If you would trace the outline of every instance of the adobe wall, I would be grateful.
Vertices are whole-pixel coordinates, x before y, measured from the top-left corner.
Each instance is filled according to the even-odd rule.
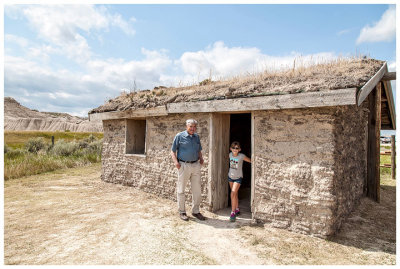
[[[133,155],[125,154],[125,120],[107,120],[103,121],[104,135],[102,158],[102,180],[109,182],[138,187],[144,191],[158,195],[169,199],[176,200],[176,192],[177,170],[174,165],[170,155],[170,151],[173,139],[177,133],[185,130],[185,121],[189,118],[194,118],[199,122],[197,131],[200,136],[203,149],[202,151],[205,162],[201,169],[202,177],[202,193],[204,203],[207,195],[208,162],[209,114],[177,114],[160,117],[147,117],[146,155]],[[187,185],[187,194],[189,194],[190,182]],[[191,201],[191,196],[187,195],[187,202]],[[186,208],[189,212],[191,208]]]
[[[254,182],[254,217],[275,227],[288,229],[296,232],[325,237],[335,233],[341,222],[340,218],[345,216],[353,207],[356,201],[362,193],[362,187],[366,169],[365,159],[356,157],[357,153],[352,151],[357,151],[363,155],[365,147],[363,140],[364,128],[361,132],[356,130],[362,125],[357,119],[360,115],[353,116],[351,109],[347,108],[319,108],[315,109],[304,109],[254,112]]]
[[[335,175],[333,184],[336,195],[337,201],[336,215],[337,215],[336,229],[339,228],[342,222],[345,218],[359,203],[361,197],[366,188],[367,170],[368,127],[368,102],[364,102],[361,107],[353,106],[347,106],[338,108],[335,112],[334,131],[335,150],[334,155],[335,162],[334,171]]]
[[[367,124],[368,112],[364,104],[360,108],[353,106],[330,108],[254,111],[254,157],[252,161],[254,177],[253,217],[274,227],[283,228],[297,232],[324,237],[334,234],[340,226],[343,220],[357,204],[363,193],[364,181],[366,177]],[[174,136],[185,129],[185,119],[194,118],[199,121],[198,132],[201,138],[205,163],[202,168],[202,206],[211,211],[210,187],[209,151],[210,113],[198,113],[196,114],[176,114],[160,117],[147,117],[146,155],[142,156],[125,154],[125,120],[103,120],[104,138],[102,157],[102,180],[137,187],[143,190],[176,201],[176,188],[177,172],[170,156],[170,149]],[[187,184],[187,202],[191,201],[190,184]]]

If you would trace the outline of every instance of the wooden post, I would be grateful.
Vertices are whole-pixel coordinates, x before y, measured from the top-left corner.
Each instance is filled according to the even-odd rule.
[[[255,134],[255,125],[254,121],[255,119],[255,115],[254,111],[252,111],[251,116],[251,161],[252,159],[251,168],[251,197],[250,204],[252,215],[252,220],[255,212],[255,206],[254,202],[255,196],[255,140],[254,142]]]
[[[379,82],[375,89],[368,95],[369,106],[368,133],[368,151],[367,174],[367,184],[366,195],[372,199],[378,202],[380,201],[380,133],[381,95],[381,86]]]
[[[383,83],[379,82],[376,87],[376,112],[375,110],[376,116],[376,130],[375,128],[376,136],[376,143],[375,141],[376,149],[376,162],[375,164],[376,168],[375,172],[376,188],[376,201],[380,203],[380,143],[381,121],[381,100],[382,88],[382,84]]]
[[[54,136],[51,137],[52,142],[52,146],[54,146]]]
[[[395,164],[396,158],[395,141],[395,135],[391,135],[391,171],[392,179],[395,179],[396,177],[396,162]]]
[[[229,134],[230,118],[230,114],[212,113],[211,112],[210,117],[209,163],[208,194],[208,201],[210,205],[209,209],[213,212],[228,206],[228,189],[229,189],[226,178],[229,168],[229,159],[228,155],[229,151]]]

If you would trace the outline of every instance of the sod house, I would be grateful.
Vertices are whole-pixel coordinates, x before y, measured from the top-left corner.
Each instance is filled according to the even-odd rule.
[[[265,73],[215,82],[207,79],[198,85],[178,88],[156,87],[152,90],[124,93],[120,96],[89,112],[89,118],[103,120],[104,138],[102,157],[102,180],[131,186],[176,201],[176,188],[177,172],[170,156],[171,145],[174,137],[178,132],[185,130],[185,120],[192,117],[199,122],[197,131],[201,139],[205,163],[202,167],[202,208],[213,212],[229,206],[229,189],[227,181],[229,144],[236,139],[242,144],[242,152],[252,158],[252,164],[244,165],[244,182],[238,199],[247,199],[252,218],[263,223],[301,233],[324,237],[334,234],[348,214],[353,210],[363,195],[379,201],[379,141],[381,129],[395,130],[395,112],[390,80],[395,78],[395,73],[389,73],[385,62],[371,59],[341,59],[333,62],[298,68],[286,71]]]

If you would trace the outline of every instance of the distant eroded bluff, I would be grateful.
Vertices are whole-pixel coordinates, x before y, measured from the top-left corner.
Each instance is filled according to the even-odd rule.
[[[41,112],[34,110],[32,110],[20,104],[14,99],[11,97],[4,97],[4,130],[11,131],[64,131],[68,130],[72,132],[102,132],[103,130],[101,121],[89,121],[88,119],[72,116],[66,113]]]

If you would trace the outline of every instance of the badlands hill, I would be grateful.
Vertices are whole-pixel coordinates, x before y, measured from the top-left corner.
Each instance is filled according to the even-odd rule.
[[[31,131],[35,130],[40,131],[64,131],[68,130],[72,132],[102,132],[102,121],[90,121],[87,119],[70,115],[66,113],[40,112],[36,110],[32,110],[24,106],[23,106],[11,97],[4,97],[4,130],[13,131],[11,130],[20,131]]]

